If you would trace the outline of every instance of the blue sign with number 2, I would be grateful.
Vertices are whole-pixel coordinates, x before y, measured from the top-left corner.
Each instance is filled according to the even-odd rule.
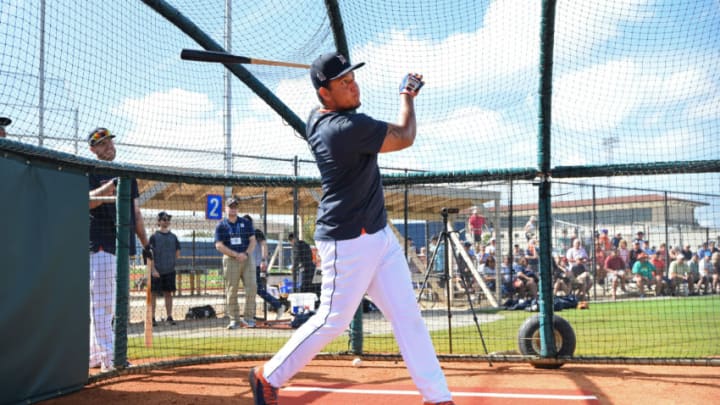
[[[222,209],[222,196],[220,195],[208,194],[206,202],[206,219],[218,220],[221,219],[223,214]]]

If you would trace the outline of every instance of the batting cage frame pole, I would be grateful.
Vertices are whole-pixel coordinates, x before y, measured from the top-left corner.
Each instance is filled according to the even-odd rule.
[[[118,180],[116,210],[117,219],[116,228],[116,293],[114,327],[115,340],[114,345],[114,368],[119,369],[124,369],[127,363],[128,339],[127,332],[129,304],[129,247],[130,233],[134,231],[131,226],[131,211],[132,207],[131,196],[131,180],[126,177],[122,177]]]
[[[552,243],[551,234],[552,230],[551,193],[550,171],[551,167],[551,114],[554,35],[556,0],[544,0],[542,5],[540,57],[539,70],[540,75],[539,82],[538,151],[538,178],[535,183],[538,187],[538,226],[540,242],[539,253],[539,280],[538,287],[540,349],[540,356],[544,358],[551,358],[557,355],[556,343],[554,339],[553,321],[552,266]]]

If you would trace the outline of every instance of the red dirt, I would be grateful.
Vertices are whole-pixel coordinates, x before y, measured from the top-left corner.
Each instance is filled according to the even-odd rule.
[[[715,404],[720,396],[720,369],[711,367],[665,366],[591,365],[568,364],[557,370],[536,369],[529,365],[509,363],[496,363],[490,368],[486,362],[442,362],[443,368],[458,405],[483,404],[547,404],[558,403],[558,399],[529,398],[524,396],[553,394],[574,396],[589,395],[597,399],[568,399],[560,402],[571,404]],[[151,371],[145,374],[127,375],[100,382],[66,396],[42,402],[43,405],[128,404],[253,404],[252,396],[247,383],[247,371],[256,362],[236,362],[198,365]],[[352,367],[349,360],[315,360],[296,375],[280,394],[280,403],[287,405],[312,404],[384,404],[401,405],[422,403],[420,395],[406,392],[416,390],[402,362],[382,361],[365,361],[360,368]],[[325,389],[400,390],[400,392],[378,394],[355,392],[306,391],[305,387],[319,387]],[[482,396],[470,396],[480,392]]]

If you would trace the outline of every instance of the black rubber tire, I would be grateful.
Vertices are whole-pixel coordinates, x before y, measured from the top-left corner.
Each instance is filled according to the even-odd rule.
[[[518,344],[520,353],[527,356],[540,356],[540,336],[539,331],[540,327],[539,314],[535,314],[524,322],[521,326],[518,333]],[[553,322],[554,338],[557,351],[557,355],[563,357],[569,357],[573,356],[576,345],[576,337],[573,329],[568,321],[557,315],[553,315]],[[545,363],[541,361],[532,364],[539,368],[558,368],[562,366],[562,363]]]

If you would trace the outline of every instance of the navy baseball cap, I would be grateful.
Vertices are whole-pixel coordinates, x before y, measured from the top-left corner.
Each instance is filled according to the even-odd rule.
[[[365,63],[363,62],[351,65],[345,56],[339,53],[334,52],[321,55],[311,64],[310,74],[312,82],[316,90],[322,87],[326,87],[330,81],[338,78],[358,68],[362,67]]]
[[[162,220],[165,219],[169,220],[173,217],[165,211],[162,211],[158,213],[158,220]]]
[[[226,206],[238,205],[240,201],[238,197],[234,196],[232,196],[228,198],[226,202]]]
[[[12,122],[13,121],[9,118],[5,117],[0,117],[0,126],[3,127],[10,125]]]

